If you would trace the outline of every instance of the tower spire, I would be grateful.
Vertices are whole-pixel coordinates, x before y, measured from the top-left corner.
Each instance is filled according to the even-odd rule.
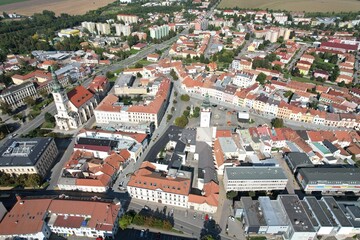
[[[51,73],[53,82],[52,87],[53,92],[59,92],[63,89],[62,86],[58,80],[57,76],[52,66],[50,66]]]

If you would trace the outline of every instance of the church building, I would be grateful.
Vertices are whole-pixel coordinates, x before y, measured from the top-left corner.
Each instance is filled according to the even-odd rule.
[[[57,111],[57,114],[55,115],[56,123],[57,127],[62,130],[69,130],[78,128],[89,120],[94,114],[94,108],[98,105],[94,94],[82,86],[78,86],[69,92],[67,93],[66,91],[59,82],[55,73],[51,68],[53,82],[52,91],[53,96]]]

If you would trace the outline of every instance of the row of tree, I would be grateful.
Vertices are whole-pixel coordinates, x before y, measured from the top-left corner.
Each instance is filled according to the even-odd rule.
[[[0,186],[5,187],[11,186],[13,187],[17,186],[28,187],[39,187],[41,183],[42,180],[39,174],[21,174],[19,175],[11,174],[0,171]]]

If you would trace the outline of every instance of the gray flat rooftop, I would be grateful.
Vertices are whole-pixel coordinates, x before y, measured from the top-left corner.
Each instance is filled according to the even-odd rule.
[[[259,201],[252,200],[251,197],[242,197],[241,200],[243,207],[248,223],[249,226],[266,226],[267,223],[266,222],[264,218],[264,215],[260,207]]]
[[[280,203],[278,201],[272,200],[271,201],[269,197],[259,197],[258,199],[266,221],[269,226],[287,226],[288,224],[288,219],[284,211],[281,207]]]
[[[308,204],[308,203],[303,200],[301,200],[301,204],[303,205],[305,211],[308,216],[310,221],[314,228],[315,227],[319,227],[319,223],[317,221]]]
[[[352,225],[350,222],[333,197],[323,197],[322,200],[323,201],[325,202],[327,206],[333,214],[337,220],[340,225],[344,227],[352,227]]]
[[[316,232],[311,223],[297,195],[279,195],[278,198],[281,202],[288,216],[292,226],[293,226],[295,232]]]
[[[331,168],[319,167],[317,168],[303,168],[299,170],[299,174],[303,177],[306,183],[310,183],[314,184],[318,183],[325,184],[344,184],[344,183],[353,185],[356,184],[360,184],[360,168]]]
[[[304,200],[308,205],[312,211],[312,212],[317,220],[319,222],[320,226],[326,227],[333,226],[333,225],[324,212],[321,207],[318,201],[315,197],[311,196],[308,196],[304,198]]]
[[[338,225],[335,220],[333,216],[332,215],[332,214],[327,207],[326,203],[322,201],[320,201],[318,202],[321,208],[327,217],[330,222],[333,226],[338,226]]]
[[[219,140],[219,142],[224,153],[228,153],[235,152],[237,151],[237,147],[233,139],[234,138],[228,137],[222,137],[218,138]]]
[[[18,138],[12,139],[6,141],[4,145],[0,147],[0,167],[23,166],[32,166],[36,164],[40,157],[46,149],[47,147],[53,139],[51,138]]]
[[[243,166],[241,167],[226,167],[225,169],[225,173],[227,176],[229,180],[282,180],[287,180],[287,178],[281,167],[265,166],[267,167],[261,166]]]

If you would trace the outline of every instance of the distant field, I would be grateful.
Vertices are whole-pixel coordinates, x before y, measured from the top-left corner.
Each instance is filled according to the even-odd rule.
[[[294,11],[319,12],[339,12],[360,11],[360,0],[221,0],[221,1],[218,7],[221,8],[231,8],[235,7],[244,8],[252,8],[281,10]]]
[[[18,2],[23,2],[28,0],[0,0],[0,5],[5,5]]]
[[[21,14],[29,16],[34,13],[38,13],[44,10],[49,10],[54,12],[58,15],[62,13],[67,13],[73,15],[83,14],[90,10],[93,10],[105,6],[110,3],[114,2],[116,0],[0,0],[0,12],[15,13]]]

